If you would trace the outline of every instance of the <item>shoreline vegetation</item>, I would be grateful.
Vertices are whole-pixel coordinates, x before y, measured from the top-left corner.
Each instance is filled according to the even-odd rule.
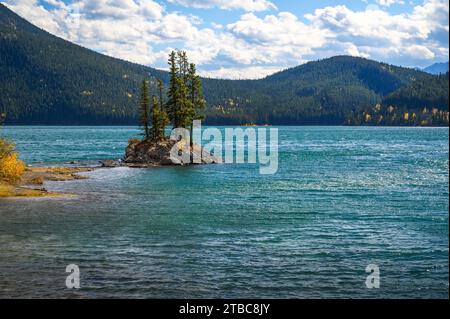
[[[16,150],[15,144],[7,138],[0,136],[0,199],[5,198],[32,198],[43,197],[72,196],[68,194],[56,193],[50,192],[42,186],[48,181],[66,181],[82,179],[86,179],[87,177],[78,174],[85,172],[93,171],[96,168],[90,167],[35,167],[27,166],[24,162],[19,159],[19,154]],[[0,116],[0,126],[4,120],[4,116]]]
[[[15,197],[20,197],[24,198],[29,197],[61,196],[66,194],[51,193],[41,186],[47,181],[64,181],[87,178],[78,174],[84,172],[92,171],[95,168],[83,167],[32,167],[28,166],[20,159],[14,143],[5,138],[0,136],[0,198]]]

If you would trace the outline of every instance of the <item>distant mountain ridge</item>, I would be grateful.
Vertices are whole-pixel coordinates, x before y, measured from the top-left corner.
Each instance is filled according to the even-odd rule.
[[[449,62],[444,62],[446,63],[436,63],[423,69],[425,72],[436,75],[443,74],[449,72]]]
[[[0,113],[6,113],[8,124],[106,125],[111,124],[135,124],[139,93],[139,84],[144,78],[159,79],[168,82],[167,72],[109,57],[68,42],[39,29],[0,4]],[[417,70],[400,67],[356,57],[339,56],[312,62],[277,73],[260,80],[238,80],[202,79],[206,99],[208,103],[206,124],[236,125],[249,123],[283,125],[315,125],[344,124],[350,114],[375,105],[394,92],[417,81],[425,82],[434,79],[433,75]]]

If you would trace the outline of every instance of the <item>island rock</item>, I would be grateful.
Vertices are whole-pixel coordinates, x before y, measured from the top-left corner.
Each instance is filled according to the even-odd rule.
[[[131,140],[127,148],[126,147],[124,162],[126,166],[133,167],[176,166],[191,165],[191,160],[185,161],[181,158],[171,157],[171,150],[175,147],[177,143],[183,143],[168,139],[163,139],[158,141],[144,140],[146,141],[135,140]],[[211,164],[220,163],[220,160],[202,147],[195,145],[190,150],[190,158],[200,158],[201,154],[201,163],[197,164]]]

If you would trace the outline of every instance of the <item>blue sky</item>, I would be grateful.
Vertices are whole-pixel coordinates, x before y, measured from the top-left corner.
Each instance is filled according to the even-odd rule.
[[[436,62],[448,61],[449,49],[449,6],[447,0],[354,0],[350,1],[322,0],[311,1],[301,0],[66,0],[0,0],[17,13],[42,28],[68,40],[108,55],[159,68],[166,68],[167,53],[174,48],[186,50],[204,76],[226,78],[259,78],[280,70],[310,61],[343,54],[363,57],[409,67],[424,67]]]

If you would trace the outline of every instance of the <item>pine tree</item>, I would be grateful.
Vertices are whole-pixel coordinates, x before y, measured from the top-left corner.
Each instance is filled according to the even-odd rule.
[[[179,105],[178,110],[179,126],[176,127],[181,127],[188,128],[192,124],[193,110],[193,106],[189,98],[189,63],[187,57],[186,51],[178,51],[177,56],[177,60],[179,72],[178,81],[178,97]]]
[[[139,110],[139,122],[141,127],[142,133],[141,133],[147,141],[150,137],[150,132],[149,125],[150,127],[149,119],[150,121],[149,114],[150,101],[149,98],[149,92],[148,81],[144,80],[142,82],[141,90],[141,94]]]
[[[163,81],[159,79],[157,81],[159,96],[159,100],[160,106],[162,111],[165,111],[165,105],[163,97],[164,85]]]
[[[186,51],[178,51],[177,55],[178,57],[178,61],[180,73],[180,75],[183,81],[184,85],[188,86],[189,76],[189,63]]]
[[[205,116],[200,115],[200,111],[204,109],[206,105],[206,102],[203,96],[202,88],[202,84],[200,78],[197,74],[195,64],[191,63],[190,62],[188,72],[188,85],[190,104],[191,109],[189,114],[190,132],[190,137],[191,147],[193,147],[193,120],[202,120]]]
[[[202,84],[200,77],[197,74],[196,65],[192,63],[189,66],[189,91],[191,103],[194,109],[194,116],[193,120],[198,119],[203,119],[204,116],[200,115],[200,112],[206,108],[206,102],[203,95]]]
[[[170,123],[169,118],[167,114],[162,108],[163,107],[162,100],[158,100],[157,96],[153,96],[152,101],[152,138],[155,142],[164,138],[165,127]]]
[[[170,67],[170,80],[169,87],[167,95],[168,95],[167,110],[170,120],[174,127],[179,127],[178,108],[179,110],[179,72],[178,65],[176,59],[176,52],[172,51],[169,56],[169,60],[168,63]]]
[[[167,110],[171,121],[174,127],[180,127],[189,128],[192,135],[192,124],[193,120],[203,118],[199,115],[199,111],[205,107],[205,102],[202,91],[202,84],[200,78],[197,74],[195,64],[189,63],[187,55],[185,51],[172,51],[169,57],[170,73],[170,84],[168,94]]]

